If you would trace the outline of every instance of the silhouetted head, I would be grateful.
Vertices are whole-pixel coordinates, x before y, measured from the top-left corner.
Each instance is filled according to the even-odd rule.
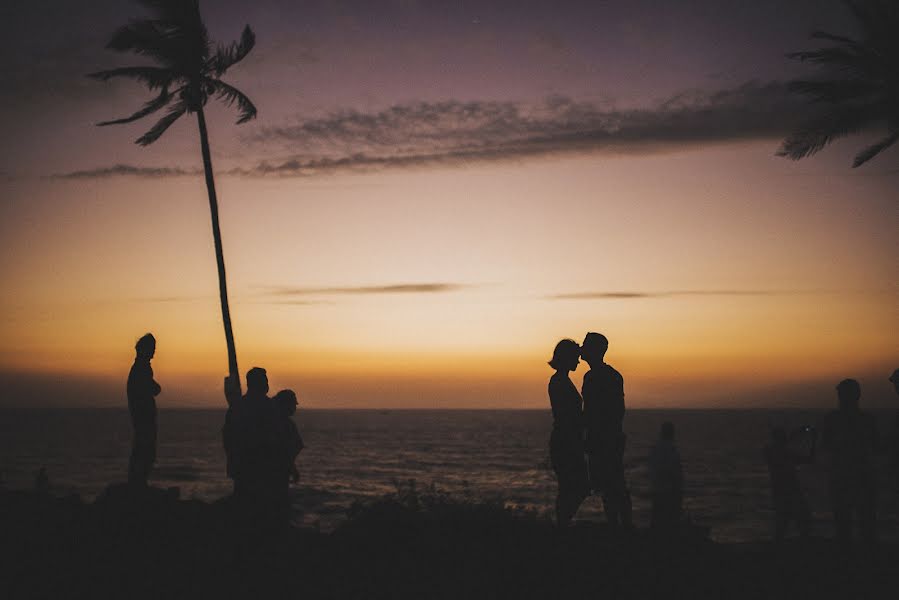
[[[258,367],[252,367],[247,373],[246,377],[248,393],[259,394],[264,395],[268,393],[269,389],[269,385],[265,369]]]
[[[784,428],[780,427],[774,427],[771,432],[771,438],[774,443],[778,445],[784,445],[788,442],[788,437],[786,432]]]
[[[579,363],[580,348],[576,342],[570,339],[563,339],[557,343],[554,350],[552,359],[548,364],[554,369],[558,371],[575,371]]]
[[[590,365],[602,363],[605,354],[608,348],[608,341],[606,337],[600,333],[590,332],[585,335],[584,341],[581,347],[581,355]]]
[[[836,387],[840,409],[853,411],[859,409],[859,401],[861,393],[859,383],[853,379],[843,379]]]
[[[893,383],[896,393],[899,394],[899,369],[895,369],[889,380]]]
[[[673,423],[669,421],[665,421],[661,426],[660,433],[660,437],[662,440],[673,441],[675,436],[675,431]]]
[[[286,389],[278,392],[274,397],[275,406],[279,413],[288,416],[295,414],[298,403],[296,395],[293,390]]]
[[[136,355],[141,358],[150,359],[155,356],[156,343],[155,337],[150,333],[148,333],[138,339],[135,345]]]

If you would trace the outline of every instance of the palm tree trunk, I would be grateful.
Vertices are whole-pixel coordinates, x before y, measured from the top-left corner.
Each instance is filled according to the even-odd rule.
[[[219,288],[223,322],[228,353],[229,373],[239,395],[241,387],[238,369],[235,345],[231,322],[227,291],[226,277],[221,236],[219,222],[217,200],[206,123],[202,107],[196,111],[198,122],[205,176],[208,193],[214,241],[218,272]]]

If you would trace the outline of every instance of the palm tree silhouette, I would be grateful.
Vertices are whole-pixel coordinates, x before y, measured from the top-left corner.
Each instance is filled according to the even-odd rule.
[[[864,149],[855,156],[853,167],[859,166],[899,141],[899,4],[894,0],[875,0],[859,1],[845,0],[860,25],[861,36],[859,40],[819,31],[812,34],[812,38],[824,40],[835,44],[815,50],[788,54],[790,58],[811,62],[823,67],[825,75],[816,80],[797,80],[790,83],[791,90],[809,97],[811,103],[824,109],[822,114],[811,119],[796,130],[784,140],[777,154],[796,160],[814,154],[835,139],[877,127],[884,127],[886,135],[874,144]]]
[[[158,95],[129,117],[97,123],[102,126],[133,122],[167,107],[167,112],[152,128],[135,141],[143,147],[154,142],[177,120],[185,114],[196,113],[210,209],[217,264],[222,314],[228,353],[229,372],[234,386],[240,391],[236,352],[230,316],[216,192],[205,118],[203,108],[210,97],[214,96],[229,106],[236,104],[239,114],[238,125],[255,118],[257,111],[250,99],[239,90],[221,80],[221,76],[232,66],[242,60],[254,48],[255,36],[249,26],[245,26],[239,41],[226,46],[214,48],[200,14],[198,0],[137,0],[152,12],[152,17],[136,20],[115,30],[106,48],[122,52],[132,52],[152,59],[157,65],[126,67],[90,73],[89,77],[104,81],[117,77],[131,78],[145,85],[152,91],[159,91]]]

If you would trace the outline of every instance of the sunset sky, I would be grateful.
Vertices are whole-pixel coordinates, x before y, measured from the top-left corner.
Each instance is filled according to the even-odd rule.
[[[849,165],[867,136],[845,139],[798,163],[774,156],[780,141],[808,110],[785,90],[785,81],[814,71],[783,56],[814,45],[807,35],[817,29],[853,35],[852,19],[838,0],[519,2],[207,0],[200,5],[214,39],[230,43],[247,23],[257,32],[257,48],[224,78],[252,97],[259,119],[236,127],[234,111],[217,105],[208,110],[240,371],[266,366],[274,389],[295,387],[303,407],[544,408],[551,350],[558,340],[600,330],[611,340],[607,360],[623,373],[630,407],[833,406],[839,379],[860,378],[864,403],[896,403],[888,377],[899,364],[899,150],[890,150],[857,170]],[[148,330],[156,334],[160,407],[222,406],[221,381],[227,370],[208,206],[195,118],[183,117],[155,144],[143,149],[133,143],[155,120],[98,129],[96,122],[130,114],[151,96],[136,83],[90,81],[84,73],[143,61],[103,49],[112,30],[143,11],[135,2],[37,0],[4,4],[0,165],[0,384],[0,405],[121,406],[135,339]]]

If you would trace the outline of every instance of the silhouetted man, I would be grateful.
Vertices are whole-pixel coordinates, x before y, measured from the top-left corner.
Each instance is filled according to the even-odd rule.
[[[153,378],[153,372],[149,361],[155,356],[156,340],[152,334],[148,333],[138,340],[135,346],[136,356],[128,377],[127,386],[128,405],[133,427],[133,444],[129,464],[128,483],[136,487],[146,487],[148,477],[156,458],[157,420],[157,410],[155,398],[161,391],[161,387]]]
[[[775,539],[778,543],[784,539],[787,528],[791,522],[795,522],[800,534],[804,538],[809,536],[810,512],[808,502],[799,482],[798,466],[802,464],[810,464],[814,462],[816,433],[810,429],[804,429],[799,432],[811,434],[811,448],[808,455],[800,454],[790,447],[790,440],[783,428],[778,427],[772,430],[771,441],[765,448],[765,457],[768,467],[775,514]]]
[[[608,341],[601,333],[587,333],[581,348],[581,356],[592,368],[584,375],[582,391],[586,429],[586,449],[589,461],[589,471],[590,483],[594,493],[601,492],[608,522],[614,526],[622,525],[626,528],[632,528],[631,501],[624,474],[623,459],[626,440],[622,425],[625,412],[623,378],[614,368],[604,362],[604,357],[608,347]]]
[[[827,415],[824,423],[823,438],[824,448],[830,453],[830,486],[837,536],[840,541],[847,545],[851,540],[853,513],[858,520],[863,540],[869,543],[875,541],[875,475],[872,462],[872,456],[878,445],[876,424],[873,418],[859,409],[860,384],[855,379],[845,379],[837,385],[839,408]]]
[[[226,417],[226,441],[230,441],[230,461],[235,495],[253,525],[266,527],[278,519],[279,496],[282,491],[281,481],[286,479],[284,453],[279,419],[272,400],[268,396],[269,386],[266,370],[255,366],[246,374],[247,392],[243,397],[235,399],[229,409],[230,416]]]

